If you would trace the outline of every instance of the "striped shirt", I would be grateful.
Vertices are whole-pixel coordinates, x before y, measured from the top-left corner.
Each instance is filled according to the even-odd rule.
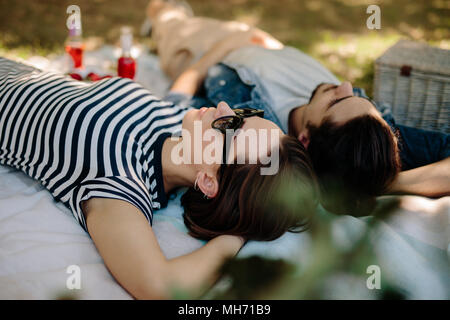
[[[187,109],[158,99],[132,80],[114,77],[90,84],[76,81],[59,74],[46,72],[0,57],[0,164],[10,166],[22,171],[48,189],[56,201],[60,201],[67,206],[84,229],[88,231],[84,215],[81,208],[81,202],[93,197],[118,199],[126,201],[140,209],[151,225],[153,210],[167,205],[162,176],[161,151],[164,140],[174,133],[181,130],[181,122]]]

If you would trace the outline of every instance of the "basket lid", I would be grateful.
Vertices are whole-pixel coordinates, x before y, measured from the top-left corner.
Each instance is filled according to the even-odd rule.
[[[430,46],[425,43],[406,40],[400,40],[386,51],[383,55],[376,59],[376,63],[384,64],[396,67],[401,67],[406,65],[412,67],[413,70],[418,70],[429,73],[435,73],[443,75],[450,75],[450,50],[441,49],[439,48]]]

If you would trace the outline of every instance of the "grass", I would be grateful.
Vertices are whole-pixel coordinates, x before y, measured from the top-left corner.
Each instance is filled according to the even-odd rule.
[[[196,14],[226,20],[239,20],[266,30],[286,44],[298,48],[319,60],[342,80],[348,80],[372,93],[373,61],[399,39],[404,38],[422,41],[450,50],[450,2],[442,0],[342,0],[189,0]],[[26,58],[32,55],[48,55],[54,53],[59,54],[63,52],[63,45],[67,32],[65,25],[67,15],[65,11],[68,5],[77,4],[81,7],[84,36],[92,43],[96,44],[117,42],[120,26],[125,24],[132,25],[137,32],[144,18],[144,9],[148,0],[121,1],[117,0],[79,0],[75,1],[61,0],[0,0],[0,55]],[[381,30],[369,30],[366,26],[366,9],[369,4],[378,4],[381,9]],[[140,38],[142,42],[149,40]]]

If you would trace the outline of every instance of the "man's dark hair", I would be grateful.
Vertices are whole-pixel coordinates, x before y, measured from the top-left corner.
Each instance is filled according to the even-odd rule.
[[[364,115],[353,119],[341,125],[333,122],[326,117],[319,127],[308,124],[310,139],[308,150],[320,184],[322,205],[329,211],[340,214],[348,214],[356,216],[362,216],[370,214],[375,205],[375,197],[384,193],[400,171],[400,161],[396,137],[389,127],[371,115]]]

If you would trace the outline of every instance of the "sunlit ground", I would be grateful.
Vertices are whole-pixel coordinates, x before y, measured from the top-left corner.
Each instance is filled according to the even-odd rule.
[[[196,14],[227,20],[236,19],[259,27],[269,32],[286,44],[296,47],[318,59],[341,79],[346,79],[372,93],[373,69],[373,61],[399,39],[406,38],[423,41],[442,48],[450,49],[450,2],[442,0],[250,0],[189,0]],[[52,0],[48,1],[8,0],[0,0],[0,55],[26,58],[32,55],[45,55],[63,52],[63,43],[67,34],[65,23],[67,16],[65,10],[70,3],[80,5],[82,12],[83,32],[92,47],[104,43],[116,43],[120,27],[125,24],[132,25],[137,33],[144,18],[144,9],[148,0],[125,1],[121,0]],[[378,4],[381,9],[381,30],[370,30],[365,26],[368,15],[366,9],[369,4]],[[139,41],[151,45],[148,39],[138,38]]]

